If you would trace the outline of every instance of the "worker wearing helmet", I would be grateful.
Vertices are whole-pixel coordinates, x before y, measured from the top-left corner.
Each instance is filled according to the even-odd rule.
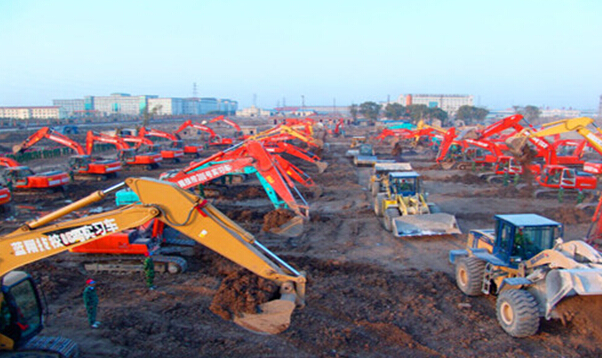
[[[88,279],[86,282],[86,288],[84,289],[83,296],[84,304],[86,309],[88,321],[92,329],[99,328],[100,322],[96,320],[97,313],[98,297],[95,287],[96,282],[92,279]]]
[[[154,266],[154,262],[152,258],[153,253],[154,252],[150,251],[144,254],[146,258],[143,265],[144,270],[146,279],[146,283],[149,290],[154,290],[155,288],[154,283],[155,271]]]

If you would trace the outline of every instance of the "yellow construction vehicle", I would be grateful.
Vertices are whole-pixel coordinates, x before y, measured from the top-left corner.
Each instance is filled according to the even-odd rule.
[[[405,237],[430,236],[454,234],[461,234],[456,219],[453,215],[439,212],[438,207],[433,203],[427,203],[425,193],[423,193],[420,175],[414,171],[406,171],[402,172],[389,172],[386,181],[386,191],[377,194],[374,199],[374,211],[377,216],[382,216],[385,229],[392,232],[397,237]]]
[[[499,324],[510,335],[516,337],[526,337],[534,334],[539,330],[540,317],[550,318],[562,318],[556,309],[558,304],[567,297],[578,295],[602,295],[602,256],[593,248],[582,240],[562,242],[563,229],[562,224],[535,214],[510,214],[508,215],[496,215],[495,229],[473,230],[469,233],[466,249],[450,251],[450,262],[455,265],[455,275],[458,288],[466,295],[473,296],[493,294],[497,296],[496,310]]]
[[[43,310],[42,302],[31,276],[21,271],[12,271],[19,267],[57,254],[123,230],[137,227],[153,219],[159,220],[237,264],[262,277],[273,281],[280,286],[280,298],[258,306],[258,314],[244,314],[234,319],[235,323],[250,330],[263,333],[276,334],[286,329],[290,324],[290,317],[295,307],[304,306],[306,277],[255,240],[253,236],[228,218],[202,198],[171,183],[147,178],[128,178],[125,182],[103,191],[99,191],[39,219],[28,222],[12,233],[0,237],[0,276],[2,280],[2,294],[0,298],[0,350],[32,353],[26,357],[48,357],[39,352],[49,352],[59,357],[76,357],[76,349],[71,341],[63,338],[44,339],[37,337],[43,326],[42,314]],[[139,196],[140,202],[105,212],[64,222],[52,223],[65,215],[101,200],[109,193],[126,185]]]
[[[400,162],[398,163],[375,163],[373,166],[371,176],[368,184],[368,188],[374,198],[379,192],[384,192],[388,186],[388,173],[394,172],[405,171],[411,171],[412,167],[410,163],[404,162]]]

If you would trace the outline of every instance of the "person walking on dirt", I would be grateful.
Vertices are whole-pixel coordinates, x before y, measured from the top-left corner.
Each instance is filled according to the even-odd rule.
[[[403,150],[403,148],[401,142],[399,142],[399,141],[395,143],[393,148],[391,154],[394,158],[395,162],[402,162],[403,160],[402,156]]]
[[[143,265],[144,270],[146,279],[146,283],[149,290],[154,290],[155,288],[154,283],[155,271],[154,266],[154,262],[152,258],[153,252],[144,253],[146,258]]]
[[[86,288],[84,289],[83,296],[84,304],[86,309],[88,321],[91,327],[95,329],[99,327],[100,322],[96,320],[97,315],[98,297],[95,287],[96,282],[92,279],[88,279],[86,282]]]

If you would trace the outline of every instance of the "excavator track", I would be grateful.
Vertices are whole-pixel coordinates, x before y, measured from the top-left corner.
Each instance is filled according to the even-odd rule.
[[[79,348],[75,342],[67,338],[61,337],[49,337],[37,336],[33,338],[18,350],[16,351],[4,353],[0,353],[0,358],[80,358],[80,353]]]
[[[92,273],[101,272],[121,274],[125,274],[144,271],[143,266],[144,256],[140,255],[127,256],[109,255],[83,255],[79,258],[82,262],[84,270]],[[178,256],[164,255],[154,255],[153,258],[156,273],[163,273],[178,274],[187,271],[187,261],[183,258]]]

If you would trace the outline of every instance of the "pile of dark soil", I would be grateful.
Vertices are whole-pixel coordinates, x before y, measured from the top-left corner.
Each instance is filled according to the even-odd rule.
[[[286,209],[278,209],[268,213],[264,217],[264,222],[262,230],[266,232],[273,228],[277,228],[291,220],[295,215],[290,211]]]
[[[225,278],[213,299],[210,308],[211,311],[226,320],[232,320],[234,316],[239,316],[243,313],[249,313],[254,314],[259,313],[258,306],[277,297],[278,291],[278,286],[273,282],[264,279],[247,271],[241,270],[232,273]]]

